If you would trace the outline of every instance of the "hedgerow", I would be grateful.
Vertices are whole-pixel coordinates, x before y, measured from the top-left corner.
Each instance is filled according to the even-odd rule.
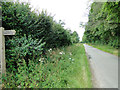
[[[57,48],[66,46],[70,45],[74,42],[79,42],[79,38],[77,33],[73,34],[75,33],[72,34],[71,30],[64,29],[64,22],[61,21],[57,22],[54,20],[53,16],[52,16],[45,11],[39,12],[37,10],[33,10],[32,12],[32,8],[29,3],[11,2],[4,2],[3,0],[2,5],[2,26],[6,29],[4,30],[9,30],[13,29],[16,30],[16,35],[14,36],[6,36],[6,54],[7,70],[12,70],[10,71],[17,70],[17,66],[19,59],[24,59],[28,65],[29,61],[29,60],[38,61],[37,58],[41,58],[41,55],[45,56],[46,54],[46,50],[50,49],[51,48]],[[76,39],[71,39],[73,38],[78,38]],[[75,41],[76,40],[78,41]]]

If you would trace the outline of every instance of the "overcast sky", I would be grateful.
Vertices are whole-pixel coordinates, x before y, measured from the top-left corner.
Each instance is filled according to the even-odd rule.
[[[39,11],[46,10],[48,11],[46,12],[53,14],[51,15],[55,17],[53,18],[57,21],[62,20],[64,23],[65,21],[65,28],[69,28],[73,31],[77,31],[78,35],[79,33],[80,40],[82,40],[82,37],[84,32],[84,28],[80,28],[80,22],[87,22],[88,20],[88,10],[89,12],[88,8],[87,10],[88,6],[90,0],[20,0],[23,1],[27,1],[27,2],[29,1],[31,5],[34,9],[38,9]]]

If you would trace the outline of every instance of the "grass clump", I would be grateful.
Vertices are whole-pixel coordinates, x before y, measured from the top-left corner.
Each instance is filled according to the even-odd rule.
[[[89,63],[88,63],[84,48],[85,47],[81,44],[75,44],[70,46],[59,48],[61,49],[55,49],[53,50],[51,49],[47,51],[46,56],[42,56],[39,60],[39,62],[34,62],[33,60],[29,60],[29,63],[27,67],[25,60],[21,60],[21,61],[18,65],[18,70],[15,72],[7,72],[7,73],[6,77],[3,77],[3,88],[92,88],[91,75],[89,67]]]

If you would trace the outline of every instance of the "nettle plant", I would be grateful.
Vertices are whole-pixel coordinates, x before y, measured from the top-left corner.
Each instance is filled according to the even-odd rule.
[[[28,65],[29,60],[38,61],[40,60],[38,60],[42,54],[44,46],[45,46],[45,42],[43,43],[41,38],[41,40],[35,39],[35,40],[30,36],[27,37],[25,34],[24,37],[18,38],[14,38],[8,41],[10,42],[6,43],[9,44],[11,47],[7,49],[6,50],[7,53],[8,51],[9,55],[7,55],[7,67],[8,67],[10,68],[12,64],[14,66],[16,64],[22,61],[18,60],[21,59],[21,60],[24,59]]]

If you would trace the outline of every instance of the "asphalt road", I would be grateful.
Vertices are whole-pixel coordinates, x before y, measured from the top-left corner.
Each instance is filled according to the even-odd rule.
[[[94,88],[118,88],[118,57],[108,53],[102,51],[92,47],[88,45],[84,44],[85,50],[87,54],[90,61],[91,70],[93,75],[93,78]]]

